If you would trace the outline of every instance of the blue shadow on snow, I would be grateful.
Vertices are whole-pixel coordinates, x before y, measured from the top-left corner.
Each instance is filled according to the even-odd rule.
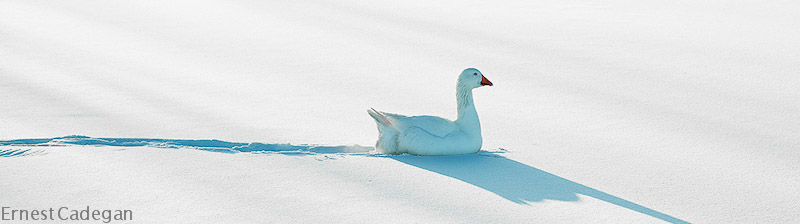
[[[510,201],[521,204],[546,200],[579,201],[578,194],[585,195],[672,223],[688,223],[688,222],[569,180],[491,152],[481,152],[473,155],[430,157],[403,155],[386,157],[423,169],[463,181],[491,192]],[[65,137],[0,141],[0,146],[56,146],[79,145],[114,146],[126,146],[130,147],[143,146],[162,148],[186,148],[225,153],[247,152],[252,153],[279,153],[293,155],[302,155],[340,153],[368,153],[375,148],[355,145],[351,146],[328,146],[250,143],[239,143],[216,140],[184,140],[141,138],[94,138],[83,136],[67,136]],[[0,157],[18,157],[39,154],[42,152],[18,149],[0,149]]]
[[[496,154],[482,153],[477,154],[457,156],[425,157],[403,155],[390,157],[393,159],[416,167],[454,178],[489,191],[510,201],[521,204],[529,204],[526,202],[538,202],[544,200],[579,201],[577,194],[585,195],[619,206],[672,223],[689,223],[685,221],[595,189],[569,180]]]
[[[239,143],[216,140],[187,140],[165,139],[141,138],[95,138],[84,136],[68,136],[64,137],[33,139],[22,139],[16,140],[0,141],[0,146],[61,146],[76,145],[99,146],[114,146],[131,147],[144,146],[160,148],[188,148],[200,150],[227,153],[249,152],[255,153],[309,154],[346,153],[365,153],[373,150],[375,148],[355,145],[347,146],[327,146],[305,145],[279,144],[249,143]],[[0,157],[16,157],[21,155],[18,150],[8,150],[4,151],[0,151]]]

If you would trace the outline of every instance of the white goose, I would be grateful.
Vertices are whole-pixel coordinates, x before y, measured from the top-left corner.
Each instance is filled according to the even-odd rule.
[[[406,116],[377,111],[373,109],[367,111],[376,121],[380,135],[376,145],[376,149],[387,154],[398,154],[407,153],[417,155],[425,155],[432,156],[466,154],[478,152],[482,145],[481,129],[479,119],[473,102],[472,89],[487,85],[492,86],[491,82],[483,76],[479,69],[469,68],[463,71],[458,78],[457,89],[458,116],[455,121],[433,116]]]

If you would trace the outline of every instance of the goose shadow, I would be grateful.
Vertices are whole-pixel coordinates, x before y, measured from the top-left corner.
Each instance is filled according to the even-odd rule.
[[[374,148],[355,145],[343,146],[330,146],[252,143],[241,143],[216,140],[202,140],[139,138],[95,138],[84,136],[75,135],[63,137],[34,139],[24,139],[0,141],[0,146],[66,146],[70,145],[131,147],[144,146],[160,148],[184,148],[223,153],[275,153],[298,156],[328,154],[345,154],[387,157],[403,163],[463,181],[491,192],[510,201],[521,204],[546,200],[579,201],[578,194],[585,195],[672,223],[688,223],[688,222],[606,193],[507,158],[496,152],[482,152],[470,155],[431,157],[405,155],[391,156],[371,154]],[[0,149],[0,158],[46,154],[45,151],[25,149]]]
[[[520,204],[527,204],[531,202],[539,202],[544,200],[579,201],[578,194],[588,196],[650,216],[671,223],[688,223],[688,222],[618,197],[558,176],[507,158],[500,155],[482,152],[477,154],[458,156],[428,157],[411,156],[407,155],[394,156],[390,157],[397,161],[459,180],[484,189],[510,201]]]

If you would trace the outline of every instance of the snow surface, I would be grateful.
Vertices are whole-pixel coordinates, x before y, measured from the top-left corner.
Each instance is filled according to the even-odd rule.
[[[288,1],[282,2],[199,0],[194,1],[4,0],[0,2],[0,106],[0,146],[0,206],[31,209],[64,206],[134,210],[135,221],[149,223],[376,222],[533,223],[796,223],[800,222],[800,44],[799,1],[505,1]],[[367,152],[378,136],[374,123],[365,112],[368,107],[405,114],[455,117],[455,78],[466,67],[477,67],[496,85],[475,90],[474,97],[483,127],[484,151],[474,155],[447,157],[386,156]]]

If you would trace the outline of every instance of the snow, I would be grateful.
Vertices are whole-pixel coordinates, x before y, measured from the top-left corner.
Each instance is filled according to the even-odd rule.
[[[800,222],[800,105],[800,21],[795,16],[800,4],[790,1],[509,1],[505,2],[455,1],[309,1],[275,2],[206,0],[192,1],[74,1],[4,0],[0,4],[0,206],[34,209],[64,206],[133,210],[135,222],[190,223],[336,222],[557,223],[795,223]],[[483,131],[483,151],[475,155],[443,157],[386,156],[367,151],[377,138],[375,124],[365,112],[369,107],[404,114],[456,117],[455,82],[460,71],[469,67],[479,68],[495,85],[473,92]]]

